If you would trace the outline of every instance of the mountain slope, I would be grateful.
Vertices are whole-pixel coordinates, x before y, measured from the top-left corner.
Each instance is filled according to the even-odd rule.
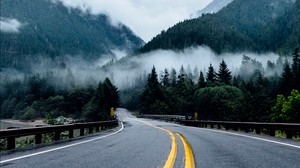
[[[234,0],[214,0],[210,3],[204,8],[203,9],[196,12],[193,17],[198,17],[202,15],[203,14],[212,13],[210,14],[218,12],[220,10],[226,6]]]
[[[282,16],[288,15],[292,18],[296,18],[288,24],[296,24],[291,28],[297,27],[297,14],[292,11],[296,11],[298,0],[297,0],[296,4],[294,0],[235,0],[215,14],[206,14],[199,18],[189,20],[179,23],[158,35],[140,49],[141,52],[145,52],[157,49],[183,49],[183,48],[195,45],[206,45],[213,49],[217,53],[227,52],[248,51],[246,50],[261,52],[270,51],[281,52],[285,45],[289,43],[288,41],[284,41],[285,38],[278,38],[278,46],[270,45],[270,37],[283,35],[274,33],[273,29],[277,29],[275,23],[280,21]],[[293,51],[293,46],[289,46],[284,50]],[[291,37],[292,33],[288,31],[285,37]],[[300,45],[297,41],[295,45]]]
[[[15,20],[21,25],[17,31],[6,32],[4,26],[1,27],[1,41],[0,39],[1,49],[2,66],[10,64],[15,60],[22,60],[26,59],[29,61],[37,55],[43,55],[53,58],[64,54],[75,55],[79,54],[84,56],[88,60],[94,60],[105,54],[111,54],[113,50],[124,50],[129,52],[135,50],[141,46],[143,42],[139,37],[135,36],[131,30],[122,24],[115,26],[111,25],[109,18],[104,15],[100,15],[96,16],[82,13],[81,11],[74,9],[70,9],[57,2],[55,3],[50,0],[32,0],[29,2],[26,0],[1,0],[0,4],[1,8],[0,14],[2,24],[6,22]]]

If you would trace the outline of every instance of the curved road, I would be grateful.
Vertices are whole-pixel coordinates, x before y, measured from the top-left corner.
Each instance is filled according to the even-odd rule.
[[[55,167],[63,168],[74,167],[97,168],[101,167],[106,168],[139,168],[176,167],[180,168],[185,167],[218,168],[232,168],[236,167],[249,168],[257,167],[288,168],[300,168],[300,142],[296,141],[264,136],[208,129],[188,127],[170,123],[145,119],[138,119],[133,116],[125,109],[117,109],[118,116],[123,124],[117,128],[75,140],[63,142],[38,148],[16,152],[8,153],[0,155],[0,168],[16,168],[20,167],[29,168],[51,168]]]

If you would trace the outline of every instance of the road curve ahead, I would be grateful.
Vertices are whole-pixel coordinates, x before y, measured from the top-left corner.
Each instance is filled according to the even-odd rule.
[[[139,119],[134,117],[126,109],[118,109],[117,112],[119,118],[124,124],[115,129],[73,141],[60,143],[49,146],[23,151],[5,154],[0,155],[0,168],[16,168],[20,167],[29,168],[51,168],[56,167],[63,168],[74,167],[97,168],[101,167],[106,168],[139,168],[176,167],[180,168],[184,167],[217,168],[239,167],[246,168],[261,167],[300,168],[300,142],[256,135],[221,131],[213,129],[207,129],[188,127],[170,123],[145,119]]]

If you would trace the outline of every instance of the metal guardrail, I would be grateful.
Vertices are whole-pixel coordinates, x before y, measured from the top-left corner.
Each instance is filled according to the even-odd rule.
[[[184,120],[185,118],[185,116],[179,115],[154,115],[144,114],[140,116],[144,118],[155,119],[169,121],[173,121]]]
[[[35,144],[41,144],[42,142],[42,134],[53,133],[54,133],[54,141],[59,141],[61,138],[61,133],[65,131],[68,131],[68,137],[73,139],[74,135],[74,130],[76,129],[80,129],[80,136],[83,136],[86,128],[88,129],[88,133],[90,134],[94,133],[93,132],[94,127],[97,133],[98,132],[108,127],[118,125],[118,121],[116,120],[112,120],[110,121],[91,122],[83,123],[77,123],[65,125],[42,126],[40,127],[32,127],[20,129],[13,129],[1,130],[0,133],[0,139],[6,139],[7,143],[7,150],[15,149],[16,145],[16,138],[27,136],[34,135],[35,139]]]
[[[184,116],[177,118],[173,115],[143,115],[142,117],[146,118],[157,119],[168,121],[174,121],[187,126],[199,127],[210,128],[215,128],[228,130],[231,129],[237,131],[243,131],[247,133],[251,132],[255,132],[257,134],[261,134],[262,132],[271,136],[275,136],[276,130],[285,132],[286,138],[288,139],[292,139],[293,137],[300,136],[300,123],[272,123],[250,122],[242,122],[220,121],[215,121],[193,120],[186,120]]]

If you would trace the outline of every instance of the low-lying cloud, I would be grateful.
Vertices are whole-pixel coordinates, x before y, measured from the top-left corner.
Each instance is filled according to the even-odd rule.
[[[30,73],[34,74],[38,73],[43,76],[50,74],[55,77],[52,82],[57,86],[61,85],[63,88],[71,76],[76,85],[85,85],[91,82],[95,84],[108,77],[117,85],[119,89],[125,89],[134,85],[136,85],[136,80],[142,76],[146,76],[150,73],[153,66],[155,66],[158,74],[159,74],[166,68],[170,71],[172,67],[178,72],[182,65],[187,71],[189,66],[192,73],[196,69],[199,74],[201,72],[206,73],[210,64],[212,64],[215,70],[218,70],[220,62],[224,59],[229,68],[235,76],[238,74],[242,61],[243,55],[246,55],[259,62],[266,68],[267,61],[270,61],[274,63],[278,60],[279,56],[273,53],[257,54],[248,52],[234,53],[227,53],[220,55],[215,54],[209,47],[203,46],[195,47],[188,48],[182,51],[162,50],[158,50],[143,54],[129,57],[123,57],[124,53],[120,51],[115,51],[115,54],[120,54],[115,58],[122,58],[118,61],[114,62],[107,59],[102,59],[92,62],[93,63],[85,61],[83,56],[63,56],[54,60],[42,58],[31,65],[32,69]],[[5,71],[0,72],[0,75],[6,79],[11,77],[20,79],[24,76],[27,76],[22,72],[5,70]],[[106,62],[110,62],[110,65],[103,67]],[[276,73],[280,74],[281,70]],[[274,75],[275,72],[271,74],[269,75]]]
[[[6,33],[19,33],[21,26],[22,28],[22,23],[20,23],[17,19],[13,19],[9,18],[0,17],[0,31]]]

